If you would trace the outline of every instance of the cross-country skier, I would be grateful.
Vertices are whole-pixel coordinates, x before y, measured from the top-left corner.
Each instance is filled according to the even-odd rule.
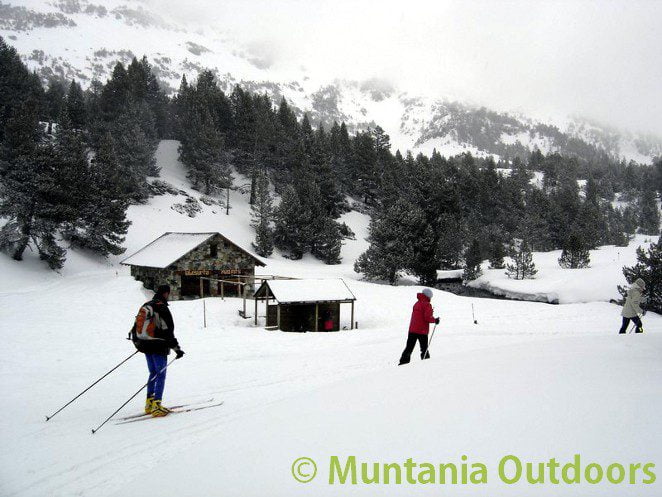
[[[147,397],[145,407],[145,413],[157,417],[166,416],[170,411],[161,404],[165,385],[167,358],[171,348],[175,352],[178,359],[185,355],[174,335],[174,322],[168,306],[168,299],[171,288],[167,285],[160,285],[157,290],[152,300],[142,306],[136,319],[135,327],[132,334],[135,346],[145,355],[149,371],[149,382],[147,388]]]
[[[414,304],[410,323],[408,336],[405,348],[400,359],[399,365],[410,363],[410,356],[418,340],[421,352],[421,359],[426,359],[430,357],[428,350],[428,343],[429,323],[439,324],[440,319],[433,316],[433,309],[430,302],[433,295],[432,289],[427,288],[417,295],[417,302]]]
[[[622,325],[619,333],[624,335],[631,320],[636,324],[636,333],[643,333],[643,326],[640,317],[643,311],[640,305],[642,300],[642,294],[646,287],[645,281],[639,277],[628,290],[626,299],[622,311]]]

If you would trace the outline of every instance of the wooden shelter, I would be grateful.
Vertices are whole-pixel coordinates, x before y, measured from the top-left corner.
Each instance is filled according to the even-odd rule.
[[[255,279],[255,266],[265,266],[264,262],[259,258],[218,232],[191,233],[167,232],[137,252],[122,261],[122,264],[130,266],[132,276],[141,281],[145,287],[154,290],[161,284],[169,284],[171,288],[170,300],[174,300],[212,296],[241,296],[246,286],[246,282]]]
[[[255,306],[255,324],[258,325],[258,302],[263,300],[266,304],[266,327],[285,331],[338,331],[340,327],[340,305],[344,303],[351,304],[351,321],[350,328],[354,329],[354,311],[356,298],[342,279],[304,279],[270,280],[264,281],[254,294]]]

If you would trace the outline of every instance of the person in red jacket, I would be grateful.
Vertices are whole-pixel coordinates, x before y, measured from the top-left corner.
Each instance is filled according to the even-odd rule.
[[[410,363],[410,358],[417,341],[419,342],[421,351],[421,359],[428,359],[430,356],[428,350],[428,343],[429,323],[439,324],[440,319],[433,316],[433,309],[430,302],[433,294],[431,289],[427,288],[417,295],[417,302],[414,304],[410,323],[408,336],[405,348],[400,359],[399,365]]]

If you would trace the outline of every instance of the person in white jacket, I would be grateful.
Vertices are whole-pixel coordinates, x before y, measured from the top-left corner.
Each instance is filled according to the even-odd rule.
[[[640,316],[643,312],[641,307],[642,295],[646,287],[644,280],[639,277],[632,285],[628,291],[621,315],[622,315],[622,326],[619,332],[621,334],[625,334],[631,320],[636,324],[636,333],[643,333],[643,327]]]

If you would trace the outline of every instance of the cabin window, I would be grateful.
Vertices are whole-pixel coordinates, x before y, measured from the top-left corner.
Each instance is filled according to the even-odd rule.
[[[218,245],[216,244],[211,244],[210,247],[210,257],[213,258],[217,258],[218,254]]]

